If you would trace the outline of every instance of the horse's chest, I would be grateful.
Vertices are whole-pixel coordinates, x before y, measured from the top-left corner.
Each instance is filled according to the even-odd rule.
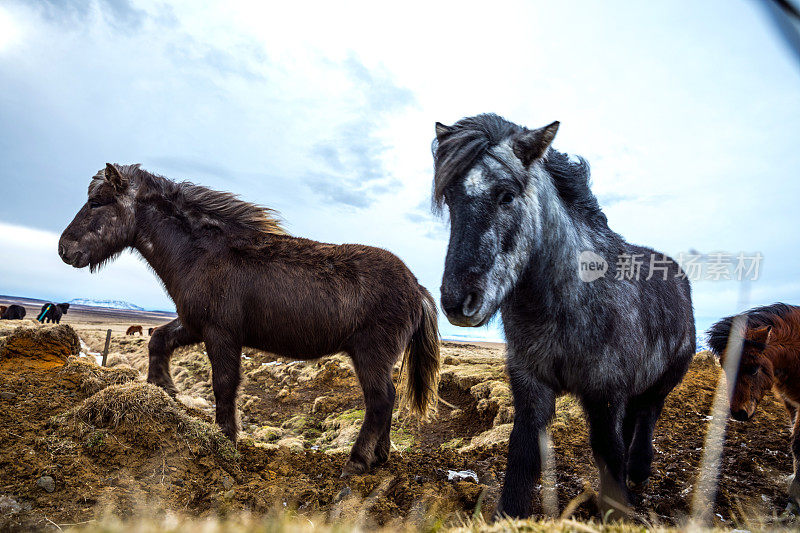
[[[523,365],[533,377],[546,384],[551,388],[559,393],[569,392],[579,395],[587,389],[592,383],[590,379],[591,370],[565,348],[555,343],[536,343],[526,349]]]

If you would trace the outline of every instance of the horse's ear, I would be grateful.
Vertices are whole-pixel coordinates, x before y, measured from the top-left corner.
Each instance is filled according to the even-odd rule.
[[[439,122],[435,122],[435,130],[437,139],[441,140],[443,137],[452,132],[453,128],[451,126],[447,126]]]
[[[765,326],[758,328],[749,330],[746,335],[746,339],[755,342],[761,343],[766,345],[769,341],[771,334],[772,326]]]
[[[559,127],[560,123],[556,121],[544,127],[534,130],[525,131],[516,138],[513,143],[513,148],[514,154],[518,157],[525,167],[544,156],[554,139]]]
[[[117,192],[122,192],[127,188],[128,184],[128,179],[122,175],[116,167],[110,163],[107,163],[105,169],[105,180],[112,184]]]

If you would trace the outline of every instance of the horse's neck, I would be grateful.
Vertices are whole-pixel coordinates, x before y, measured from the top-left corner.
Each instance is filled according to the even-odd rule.
[[[174,298],[177,286],[184,278],[185,273],[193,265],[192,261],[197,258],[200,247],[187,230],[174,218],[159,216],[152,210],[144,210],[143,215],[137,215],[137,229],[134,247],[150,265],[162,281],[169,294]]]
[[[525,315],[525,319],[539,321],[550,321],[569,313],[580,312],[581,304],[591,297],[596,288],[591,284],[581,280],[578,274],[578,258],[583,251],[592,251],[604,257],[608,256],[607,243],[584,222],[575,220],[563,213],[554,213],[543,219],[543,229],[540,242],[536,244],[529,258],[527,266],[509,297],[510,306],[504,307],[507,311]]]

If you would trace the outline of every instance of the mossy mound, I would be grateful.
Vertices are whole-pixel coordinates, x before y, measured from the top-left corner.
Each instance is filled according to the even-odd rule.
[[[34,364],[50,363],[50,365],[64,365],[70,356],[78,355],[80,351],[80,340],[74,329],[70,325],[58,324],[60,325],[30,327],[25,325],[16,328],[4,338],[0,348],[0,361],[15,359]]]

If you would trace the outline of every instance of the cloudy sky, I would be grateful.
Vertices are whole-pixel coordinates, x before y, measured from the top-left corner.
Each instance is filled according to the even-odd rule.
[[[359,242],[387,248],[403,258],[425,286],[438,293],[448,235],[446,222],[430,213],[432,125],[491,110],[530,128],[561,120],[556,148],[585,156],[592,163],[594,188],[613,228],[629,240],[677,255],[688,250],[763,253],[760,278],[751,284],[747,305],[784,301],[800,305],[800,179],[800,66],[785,46],[762,4],[756,1],[548,2],[407,2],[390,5],[378,2],[275,3],[230,1],[198,8],[197,3],[118,0],[11,2],[0,3],[0,293],[61,301],[79,297],[126,300],[151,309],[174,309],[152,273],[134,255],[125,255],[98,274],[75,270],[59,261],[56,240],[84,201],[89,178],[107,162],[142,163],[147,170],[229,191],[281,211],[290,233],[329,242]],[[733,281],[702,281],[693,286],[699,328],[738,309],[739,284]],[[443,334],[498,338],[499,324],[471,331],[443,322]]]

